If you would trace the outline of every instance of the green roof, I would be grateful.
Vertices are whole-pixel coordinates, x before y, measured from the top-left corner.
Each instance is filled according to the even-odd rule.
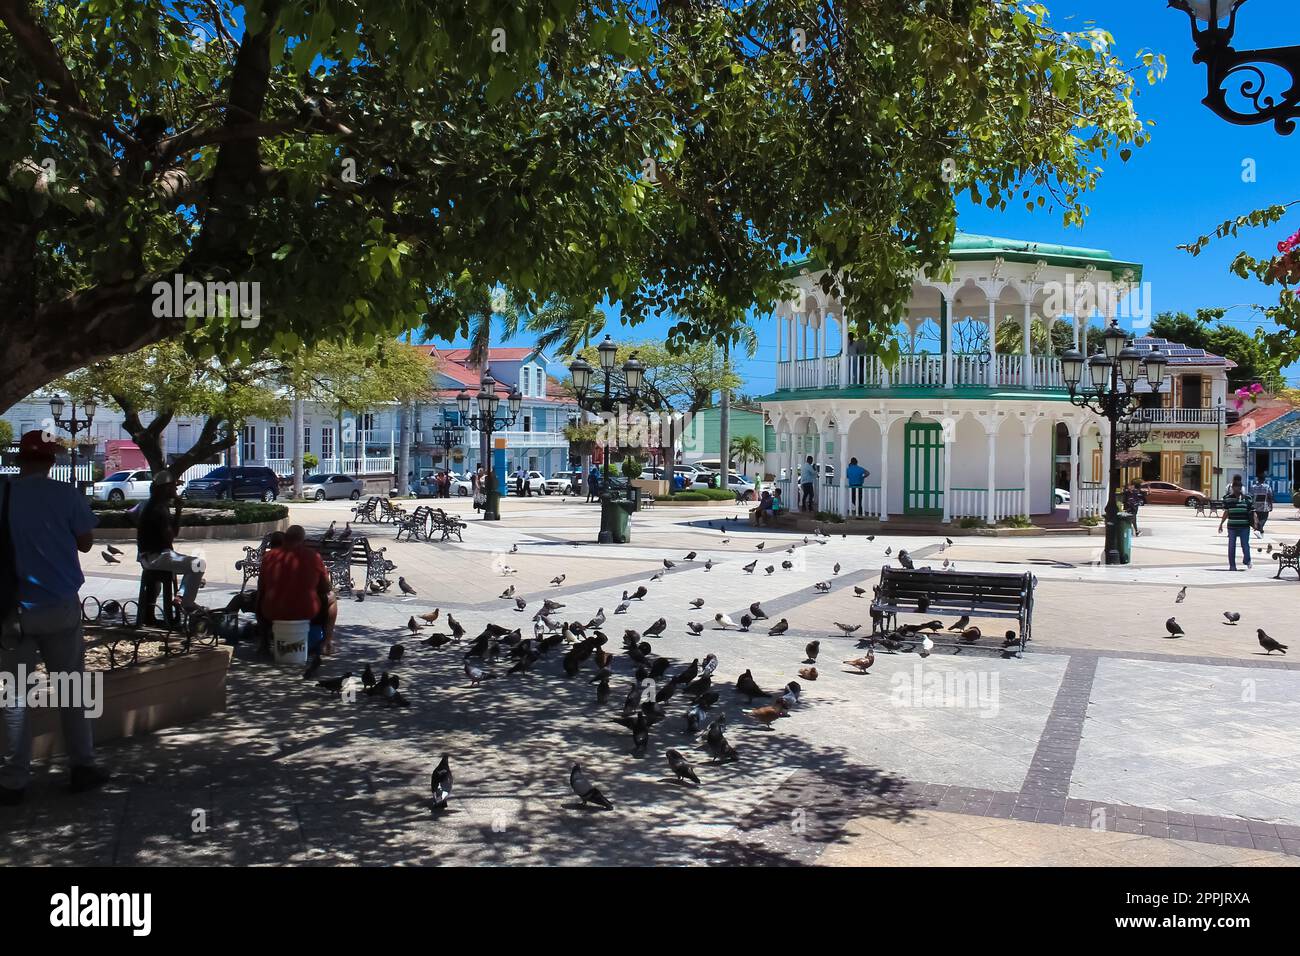
[[[1007,261],[1033,263],[1042,260],[1051,265],[1081,267],[1093,266],[1114,273],[1132,270],[1134,282],[1141,282],[1143,268],[1141,264],[1117,259],[1107,250],[972,234],[959,232],[951,245],[949,258],[955,261],[971,261],[990,260],[1000,257]],[[792,277],[804,269],[815,271],[824,267],[814,257],[805,257],[787,264],[787,275]]]

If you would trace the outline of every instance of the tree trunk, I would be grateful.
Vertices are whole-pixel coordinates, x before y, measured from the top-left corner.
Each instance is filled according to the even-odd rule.
[[[730,457],[729,443],[730,439],[729,427],[730,395],[729,389],[724,387],[721,391],[720,410],[720,474],[719,487],[723,489],[730,489],[729,477],[730,469],[729,461]],[[724,371],[729,367],[730,342],[726,341],[723,348]]]
[[[399,438],[400,443],[397,467],[397,489],[400,496],[407,496],[410,492],[410,472],[411,458],[410,454],[412,437],[411,432],[412,421],[414,410],[411,404],[407,403],[402,406],[400,413]]]
[[[303,493],[303,402],[301,398],[295,395],[292,406],[293,426],[294,435],[292,444],[293,464],[293,494],[295,498],[301,498]]]
[[[191,467],[230,449],[235,445],[238,437],[238,430],[233,423],[228,423],[217,417],[209,417],[205,422],[198,437],[189,449],[177,455],[170,464],[174,477],[178,479]]]

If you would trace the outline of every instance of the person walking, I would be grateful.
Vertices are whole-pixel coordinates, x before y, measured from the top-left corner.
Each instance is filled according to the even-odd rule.
[[[1231,487],[1225,496],[1223,513],[1218,530],[1221,534],[1226,523],[1228,531],[1228,552],[1229,568],[1232,572],[1237,570],[1235,553],[1237,541],[1241,542],[1245,567],[1248,571],[1252,566],[1249,542],[1251,529],[1254,525],[1254,513],[1251,499],[1244,493],[1241,476],[1235,476]]]
[[[854,512],[854,508],[859,517],[863,516],[862,497],[864,482],[869,475],[868,471],[859,465],[857,457],[852,457],[846,471],[846,478],[850,492],[850,498],[848,510],[851,516]]]
[[[1259,474],[1250,489],[1255,521],[1255,526],[1258,532],[1262,536],[1266,522],[1273,508],[1274,498],[1272,488],[1263,474]]]
[[[97,520],[74,484],[52,480],[48,475],[60,446],[38,431],[29,431],[21,437],[17,454],[18,474],[0,481],[0,542],[13,561],[2,581],[4,616],[0,623],[0,670],[15,675],[21,667],[31,672],[40,658],[50,676],[66,687],[75,682],[84,687],[84,642],[79,590],[84,581],[78,554],[92,550]],[[32,734],[25,696],[19,695],[3,710],[5,744],[0,764],[0,805],[16,805],[23,800],[30,781]],[[60,720],[70,767],[70,790],[81,793],[99,786],[111,778],[94,764],[93,729],[86,712],[90,703],[83,700],[76,706],[59,706]]]
[[[813,458],[810,454],[801,468],[800,480],[801,490],[800,510],[811,512],[814,508],[815,498],[816,471]]]
[[[1132,520],[1135,536],[1140,536],[1141,532],[1137,524],[1137,519],[1140,507],[1145,503],[1145,498],[1141,490],[1139,482],[1135,480],[1129,482],[1123,493],[1123,502],[1125,509],[1133,516]]]
[[[202,586],[203,572],[202,562],[196,557],[179,553],[172,547],[180,526],[182,502],[176,492],[176,483],[170,471],[162,469],[152,479],[148,501],[139,509],[137,523],[137,559],[144,570],[180,573],[182,577],[178,598],[180,605],[188,610],[194,608],[197,590]],[[140,617],[145,624],[156,624],[153,600],[157,592],[152,588],[147,592],[148,606],[141,608]]]

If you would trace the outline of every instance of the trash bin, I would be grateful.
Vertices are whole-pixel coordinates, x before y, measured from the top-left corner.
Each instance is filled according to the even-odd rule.
[[[1129,564],[1131,560],[1132,548],[1135,526],[1135,514],[1128,512],[1119,512],[1117,516],[1118,525],[1117,546],[1121,564]]]
[[[609,494],[602,497],[601,543],[627,543],[630,539],[630,515],[635,509],[635,502],[629,498],[622,498]]]

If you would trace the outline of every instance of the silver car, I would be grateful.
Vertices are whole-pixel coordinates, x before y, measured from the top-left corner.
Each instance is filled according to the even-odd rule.
[[[356,478],[342,474],[333,473],[329,474],[314,474],[303,477],[303,494],[305,498],[318,500],[337,499],[347,499],[356,500],[360,498],[364,490],[363,482]]]

